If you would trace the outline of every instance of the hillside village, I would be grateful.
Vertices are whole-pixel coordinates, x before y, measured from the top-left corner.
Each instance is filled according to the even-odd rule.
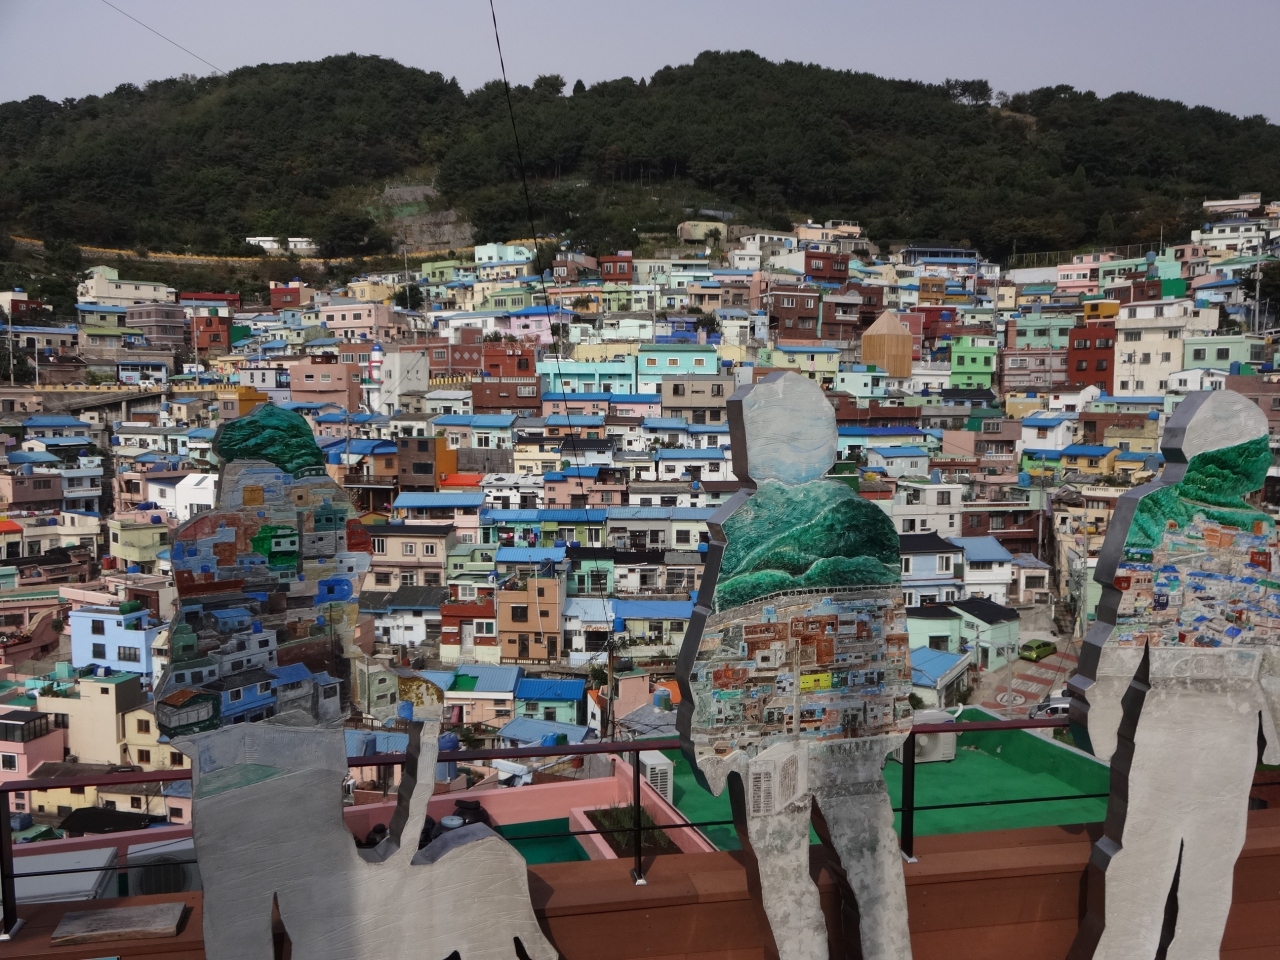
[[[190,764],[171,742],[187,733],[261,719],[346,725],[350,741],[395,735],[402,701],[442,700],[446,729],[467,746],[522,746],[675,733],[675,664],[703,575],[710,517],[739,489],[727,412],[734,391],[782,370],[817,380],[836,413],[839,459],[832,472],[885,512],[898,530],[916,706],[982,703],[1026,711],[1038,697],[1011,680],[1022,642],[1032,637],[1055,644],[1054,688],[1066,680],[1099,589],[1090,575],[1119,496],[1160,472],[1162,427],[1188,392],[1231,388],[1260,404],[1280,445],[1280,371],[1255,286],[1263,265],[1280,260],[1280,205],[1253,194],[1204,204],[1204,227],[1159,247],[1072,254],[1044,266],[1006,268],[968,247],[925,242],[879,250],[852,221],[800,222],[784,232],[713,219],[681,223],[677,246],[640,257],[625,249],[599,256],[518,238],[323,289],[300,280],[272,284],[262,302],[134,280],[117,268],[95,265],[80,279],[74,316],[55,317],[20,289],[0,293],[9,354],[32,367],[34,383],[0,373],[0,633],[0,781],[49,778],[49,788],[12,801],[47,829],[86,805],[136,811],[182,823],[190,811],[189,783],[123,788],[58,788],[56,779],[129,767],[158,771]],[[250,605],[186,607],[179,602],[170,552],[179,526],[218,505],[217,429],[267,403],[300,414],[312,428],[329,476],[346,490],[372,562],[360,590],[359,659],[310,638],[262,633]],[[228,641],[212,652],[194,642],[192,616],[207,618]],[[296,551],[297,530],[278,529],[263,555]],[[1265,503],[1280,502],[1276,478],[1268,478]]]

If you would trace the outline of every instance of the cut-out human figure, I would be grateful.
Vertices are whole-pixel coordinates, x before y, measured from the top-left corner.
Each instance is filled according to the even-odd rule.
[[[910,727],[909,672],[901,599],[897,535],[887,515],[841,480],[825,477],[836,456],[834,411],[819,386],[804,376],[778,373],[735,393],[728,403],[734,470],[744,487],[710,521],[711,541],[702,585],[678,668],[684,691],[678,722],[687,751],[715,794],[729,785],[743,841],[754,855],[763,906],[781,960],[826,960],[829,938],[808,864],[811,823],[838,856],[856,904],[864,960],[900,960],[911,957],[901,857],[881,768],[887,753],[902,743]]]
[[[555,960],[557,952],[541,931],[530,900],[526,862],[510,844],[485,824],[475,823],[444,833],[419,850],[418,842],[426,820],[437,748],[439,706],[414,713],[427,722],[410,722],[408,750],[386,839],[371,849],[358,849],[344,822],[341,785],[347,773],[345,739],[341,729],[281,726],[269,723],[238,724],[177,741],[192,762],[193,832],[203,887],[205,952],[209,960],[270,960],[276,955],[271,927],[274,904],[296,957],[318,960],[443,960],[456,952],[464,960],[519,960]]]
[[[1086,637],[1074,688],[1073,721],[1096,755],[1112,764],[1112,790],[1105,830],[1091,861],[1088,914],[1071,952],[1073,960],[1129,960],[1154,957],[1164,944],[1168,960],[1217,958],[1232,897],[1233,870],[1245,837],[1249,793],[1262,739],[1267,763],[1280,761],[1274,716],[1280,704],[1280,586],[1276,524],[1245,499],[1261,488],[1272,462],[1266,416],[1250,401],[1230,391],[1189,394],[1169,419],[1162,446],[1166,464],[1160,478],[1121,497],[1109,527],[1094,576],[1104,586],[1096,621]],[[1166,907],[1176,895],[1176,923]]]
[[[195,515],[177,530],[170,549],[180,609],[170,635],[171,661],[157,689],[157,720],[167,736],[179,736],[229,723],[277,718],[297,723],[341,723],[341,701],[354,699],[338,697],[340,679],[359,676],[348,665],[362,656],[354,644],[360,585],[371,564],[371,543],[344,490],[326,473],[324,457],[304,417],[265,403],[246,416],[222,424],[213,447],[221,462],[214,508]],[[304,698],[274,682],[268,671],[304,663],[312,674],[302,692],[314,688],[314,696]],[[232,683],[241,683],[252,695],[228,696]],[[394,702],[378,715],[379,720],[394,712]],[[272,690],[273,696],[257,695],[259,690]]]

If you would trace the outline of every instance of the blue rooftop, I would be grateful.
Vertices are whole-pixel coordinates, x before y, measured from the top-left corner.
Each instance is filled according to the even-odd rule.
[[[911,649],[912,683],[922,686],[936,687],[939,681],[958,665],[967,655],[922,647]]]
[[[599,427],[604,425],[605,419],[603,415],[575,414],[553,414],[545,417],[545,426],[550,427]]]
[[[566,547],[499,547],[495,556],[495,563],[537,563],[550,562],[559,563],[565,559]]]
[[[915,446],[904,446],[900,447],[872,447],[870,450],[885,459],[904,458],[904,457],[927,458],[928,454],[920,448]]]
[[[474,692],[504,692],[513,693],[524,673],[522,667],[473,664],[460,664],[455,669],[456,676],[468,676],[477,678]]]
[[[1103,445],[1071,444],[1063,449],[1062,455],[1069,457],[1083,457],[1100,458],[1106,456],[1117,448]]]
[[[548,736],[564,736],[569,744],[578,744],[584,741],[590,731],[588,727],[543,720],[524,716],[514,718],[499,730],[499,737],[522,745],[531,746],[540,745]]]
[[[671,600],[633,600],[613,599],[614,616],[624,619],[649,619],[688,620],[692,615],[694,604],[692,600],[685,601]]]
[[[478,508],[484,505],[485,497],[484,492],[450,492],[446,493],[416,492],[402,492],[396,498],[392,506],[397,509],[412,508]]]
[[[967,561],[986,562],[1012,562],[1012,554],[1007,550],[991,535],[981,537],[951,537],[950,541],[963,550]]]
[[[654,451],[654,461],[675,460],[725,460],[724,449],[717,447],[698,449],[661,449]]]
[[[581,701],[585,693],[585,679],[548,679],[525,677],[517,685],[514,698],[521,700],[541,701],[546,700]]]

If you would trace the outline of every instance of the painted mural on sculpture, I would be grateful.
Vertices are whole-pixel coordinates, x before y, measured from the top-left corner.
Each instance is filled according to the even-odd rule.
[[[1244,841],[1249,793],[1262,739],[1265,762],[1280,762],[1280,744],[1274,719],[1280,704],[1280,580],[1272,577],[1280,558],[1275,521],[1247,499],[1261,489],[1272,461],[1266,416],[1244,397],[1222,391],[1192,394],[1182,401],[1165,428],[1163,476],[1121,498],[1099,558],[1096,577],[1104,589],[1072,686],[1079,697],[1073,713],[1080,739],[1111,764],[1113,781],[1106,833],[1092,858],[1089,911],[1070,955],[1077,960],[1108,960],[1153,955],[1166,943],[1168,959],[1217,956],[1232,898],[1233,870]]]
[[[798,374],[775,374],[731,397],[729,411],[736,476],[747,478],[746,487],[710,519],[711,545],[702,587],[681,656],[680,673],[686,688],[679,723],[689,753],[714,793],[730,787],[759,870],[763,903],[779,953],[786,960],[816,960],[827,955],[827,937],[815,887],[808,875],[808,842],[813,805],[817,805],[858,900],[863,955],[868,958],[910,957],[904,889],[892,813],[879,768],[910,728],[908,647],[900,589],[897,535],[887,515],[839,480],[826,477],[835,457],[835,416],[820,387]]]
[[[180,608],[170,636],[171,662],[157,695],[157,722],[168,737],[247,720],[257,721],[287,714],[294,723],[329,723],[341,720],[340,672],[354,650],[358,590],[370,563],[369,540],[344,491],[325,473],[323,457],[307,423],[300,415],[266,403],[247,416],[221,426],[213,448],[222,462],[216,506],[181,525],[170,548]]]

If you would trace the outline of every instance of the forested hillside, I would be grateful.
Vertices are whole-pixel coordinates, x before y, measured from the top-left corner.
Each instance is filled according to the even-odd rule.
[[[700,206],[734,210],[741,220],[785,226],[793,215],[859,220],[880,243],[926,238],[970,242],[990,254],[1147,240],[1181,233],[1198,220],[1200,200],[1251,190],[1280,195],[1280,126],[1127,93],[1104,98],[1062,86],[992,99],[985,83],[927,85],[792,63],[772,63],[750,53],[704,53],[689,65],[664,68],[650,78],[568,88],[558,76],[513,91],[539,231],[569,235],[589,250],[631,245],[643,234],[665,233]],[[371,200],[387,182],[435,181],[439,200],[469,216],[482,240],[528,234],[506,101],[499,81],[466,95],[454,81],[379,58],[350,55],[313,62],[243,68],[226,77],[173,79],[58,104],[40,97],[0,105],[0,225],[34,237],[157,250],[239,253],[244,235],[312,235],[332,254],[376,251],[389,241]]]

